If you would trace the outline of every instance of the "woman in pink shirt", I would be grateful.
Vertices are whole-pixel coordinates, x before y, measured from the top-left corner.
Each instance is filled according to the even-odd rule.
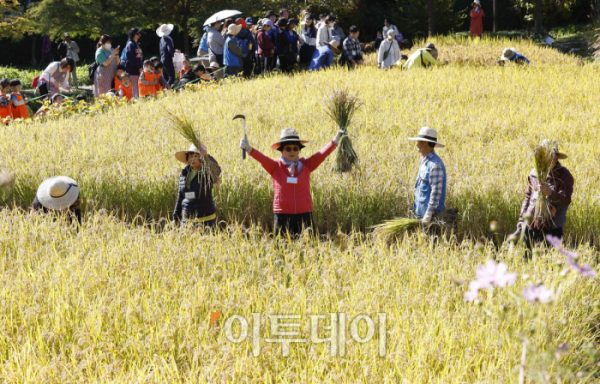
[[[295,235],[300,234],[305,227],[313,229],[312,200],[310,189],[310,175],[336,148],[344,132],[340,130],[332,141],[326,145],[323,149],[307,159],[300,157],[300,152],[308,141],[301,140],[297,131],[291,128],[286,128],[281,133],[280,141],[270,146],[272,149],[280,151],[282,155],[280,159],[275,160],[268,157],[252,147],[246,139],[242,138],[239,147],[246,150],[251,157],[258,161],[271,176],[273,181],[274,193],[273,211],[275,216],[274,225],[276,232],[283,231]]]

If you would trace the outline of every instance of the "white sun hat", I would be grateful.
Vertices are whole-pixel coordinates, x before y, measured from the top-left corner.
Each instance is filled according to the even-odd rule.
[[[79,198],[80,189],[77,182],[71,178],[64,176],[56,176],[47,179],[41,183],[36,194],[36,196],[41,205],[47,209],[60,210],[70,207]]]
[[[442,148],[446,146],[445,145],[438,142],[437,139],[437,131],[428,127],[422,127],[419,132],[418,137],[408,138],[408,140],[415,141],[424,141],[428,142],[435,143],[437,148],[438,147]]]
[[[511,60],[516,54],[516,49],[514,48],[505,48],[501,57],[500,60]]]
[[[231,24],[228,27],[228,34],[233,35],[237,35],[241,31],[242,27],[241,25]]]
[[[156,31],[156,32],[159,37],[168,36],[172,31],[174,27],[174,25],[172,24],[162,24]]]
[[[180,151],[175,153],[175,158],[181,162],[185,164],[187,164],[187,160],[186,158],[188,153],[195,153],[199,154],[201,153],[199,149],[194,145],[192,144],[188,150],[184,151]]]

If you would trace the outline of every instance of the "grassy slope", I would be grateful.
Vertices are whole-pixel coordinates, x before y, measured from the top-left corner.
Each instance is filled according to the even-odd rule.
[[[485,233],[489,219],[498,219],[504,232],[512,231],[530,163],[527,139],[553,137],[560,140],[578,184],[568,230],[573,244],[576,237],[588,242],[597,236],[597,114],[598,69],[594,66],[579,67],[575,59],[529,45],[517,47],[535,63],[529,68],[500,68],[486,65],[498,55],[502,41],[468,47],[449,41],[441,42],[441,57],[471,65],[407,73],[369,68],[354,72],[336,71],[228,85],[136,105],[99,116],[62,119],[51,123],[14,126],[0,131],[0,163],[15,172],[16,182],[3,201],[25,207],[32,199],[39,181],[53,174],[67,174],[79,180],[89,203],[83,230],[75,235],[45,218],[30,219],[17,210],[0,212],[0,346],[0,377],[6,381],[31,382],[178,382],[313,382],[500,383],[516,381],[512,371],[521,358],[517,333],[541,322],[530,343],[541,351],[529,353],[528,378],[543,364],[555,381],[559,367],[542,353],[565,341],[574,347],[563,359],[562,382],[576,382],[569,372],[595,372],[583,353],[585,344],[594,341],[598,311],[591,305],[598,296],[598,282],[571,274],[563,279],[556,251],[543,252],[534,264],[522,264],[519,250],[503,247],[497,256],[520,276],[516,287],[484,294],[483,308],[463,302],[463,294],[476,266],[495,256],[489,247],[478,253],[471,243],[430,245],[419,234],[388,249],[384,243],[360,236],[277,244],[261,234],[236,227],[214,236],[176,230],[161,232],[123,223],[106,215],[116,209],[157,218],[165,215],[173,203],[179,166],[172,153],[188,146],[161,122],[160,108],[182,104],[199,123],[208,146],[225,169],[224,182],[216,194],[220,219],[248,216],[266,225],[270,220],[271,181],[254,160],[243,162],[237,145],[242,129],[230,119],[238,112],[248,116],[250,142],[273,156],[267,148],[283,127],[293,126],[313,142],[304,150],[309,155],[330,140],[336,130],[321,111],[321,93],[341,84],[360,92],[366,103],[351,130],[363,164],[362,177],[331,175],[331,158],[312,177],[315,210],[322,229],[369,225],[408,210],[419,156],[405,138],[425,124],[437,128],[448,149],[439,150],[449,170],[450,206],[459,206],[463,215],[462,233]],[[292,344],[290,358],[282,359],[279,344],[265,344],[260,358],[251,357],[251,343],[230,344],[222,333],[223,318],[210,330],[208,326],[211,311],[234,315],[289,313],[303,316],[303,337],[308,337],[307,315],[346,311],[351,318],[360,313],[388,313],[387,357],[377,358],[375,341],[365,344],[350,343],[345,358],[333,358],[325,345]],[[554,305],[517,305],[509,295],[538,280],[562,294]],[[580,246],[583,261],[595,265],[593,250]],[[268,321],[262,325],[262,337],[268,337]]]

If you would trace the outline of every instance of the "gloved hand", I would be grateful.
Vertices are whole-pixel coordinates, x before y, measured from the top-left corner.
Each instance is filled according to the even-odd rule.
[[[432,223],[432,215],[427,213],[426,213],[423,218],[422,221],[422,225],[425,227],[429,227]]]
[[[333,142],[337,145],[339,145],[340,141],[343,135],[348,136],[348,133],[343,130],[339,130],[333,140]]]
[[[243,138],[240,141],[240,148],[246,150],[247,153],[251,153],[253,149],[251,145],[249,143],[247,139]]]

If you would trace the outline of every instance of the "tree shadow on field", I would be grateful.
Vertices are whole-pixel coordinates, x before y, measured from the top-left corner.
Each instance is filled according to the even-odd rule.
[[[365,191],[354,189],[340,191],[334,187],[327,186],[322,188],[312,186],[314,219],[318,233],[334,235],[339,232],[348,233],[353,231],[370,232],[369,227],[395,217],[407,217],[412,208],[412,197],[408,198],[393,190],[382,191],[372,187]],[[130,222],[161,223],[170,222],[177,194],[177,179],[172,182],[148,180],[143,184],[134,185],[126,180],[97,180],[89,178],[80,181],[83,212],[93,212],[104,209],[119,219]],[[502,242],[506,236],[515,231],[523,195],[511,195],[506,198],[503,190],[487,190],[483,193],[469,188],[454,194],[450,185],[445,208],[459,208],[457,236],[460,240],[467,238],[478,239],[483,237]],[[262,184],[225,182],[213,189],[218,221],[250,227],[254,225],[269,231],[273,224],[273,193],[271,183]],[[592,202],[582,205],[580,200],[572,203],[565,229],[567,244],[588,243],[593,246],[599,244],[600,207]],[[7,207],[18,207],[28,210],[35,196],[40,180],[19,180],[11,186],[0,189],[0,205]],[[489,226],[491,220],[498,223],[498,237],[494,235]]]

